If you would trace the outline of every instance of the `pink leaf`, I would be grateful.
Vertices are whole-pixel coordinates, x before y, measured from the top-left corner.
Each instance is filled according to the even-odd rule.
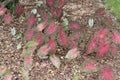
[[[0,6],[0,15],[3,15],[5,13],[6,9],[3,5],[1,8]]]
[[[79,30],[80,29],[80,25],[74,22],[69,22],[69,27],[72,29]]]
[[[46,3],[48,7],[52,7],[54,2],[54,0],[46,0]]]
[[[33,26],[35,22],[36,19],[34,15],[30,15],[29,19],[28,17],[27,25],[29,26]]]
[[[107,34],[108,32],[108,29],[103,28],[99,28],[101,29],[97,32],[97,36],[100,38],[104,38]]]
[[[58,38],[60,45],[65,46],[67,46],[68,40],[67,42],[67,37],[64,31],[63,30],[62,26],[60,26],[58,33]]]
[[[34,33],[33,29],[29,29],[26,36],[26,40],[29,41],[32,37]]]
[[[44,38],[42,33],[38,34],[35,38],[35,41],[38,43],[40,44],[38,45],[42,44]]]
[[[40,56],[46,56],[49,52],[51,48],[46,44],[47,45],[44,45],[41,47],[40,48],[38,51],[38,56],[42,57]]]
[[[58,8],[62,8],[65,2],[65,0],[59,0],[58,7]]]
[[[12,18],[10,13],[7,13],[5,16],[5,21],[8,25],[12,20]]]
[[[57,10],[55,8],[51,8],[51,10],[50,10],[52,14],[52,15],[55,19],[57,16]]]
[[[96,13],[96,14],[101,15],[103,15],[105,12],[103,8],[99,9]]]
[[[53,55],[51,57],[50,55],[50,60],[55,67],[59,69],[60,68],[60,64],[61,64],[60,60],[57,56]]]
[[[111,45],[109,45],[107,40],[101,40],[100,45],[98,49],[98,54],[97,55],[98,57],[102,57],[109,52],[110,46]]]
[[[30,70],[31,70],[32,64],[32,56],[31,55],[27,55],[24,60],[24,65],[25,69]]]
[[[38,24],[37,29],[39,31],[41,31],[47,26],[48,22],[44,21],[46,22],[40,22],[42,23]]]
[[[12,75],[11,74],[7,74],[5,78],[5,80],[12,80]]]
[[[76,33],[72,35],[70,39],[72,40],[76,40],[79,39],[81,35],[79,34],[81,33]]]
[[[86,69],[91,70],[96,69],[95,63],[94,62],[90,62],[88,63],[83,67]]]
[[[61,18],[63,14],[63,11],[60,7],[57,11],[57,18],[60,19]]]
[[[91,40],[91,41],[89,45],[88,46],[87,52],[89,53],[93,50],[96,49],[98,40],[96,36]]]
[[[115,32],[113,32],[112,35],[112,39],[119,44],[120,44],[120,34],[119,34]]]
[[[54,38],[50,38],[48,42],[49,47],[51,48],[50,51],[51,53],[55,53],[56,51],[56,43]]]
[[[79,52],[77,48],[72,48],[74,49],[69,50],[65,57],[68,59],[73,59],[77,57],[80,52]]]
[[[114,74],[112,70],[111,71],[110,67],[107,66],[102,69],[101,70],[101,74],[100,74],[102,78],[102,79],[107,80],[114,80]]]
[[[18,16],[20,16],[22,12],[22,8],[20,4],[17,4],[16,8],[16,12]]]
[[[51,34],[55,32],[57,28],[56,24],[53,22],[54,23],[50,23],[50,24],[46,30],[46,34],[50,35]]]

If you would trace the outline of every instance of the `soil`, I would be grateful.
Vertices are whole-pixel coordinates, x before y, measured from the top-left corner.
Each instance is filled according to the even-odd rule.
[[[29,74],[30,80],[72,80],[74,74],[75,74],[79,75],[80,79],[81,80],[101,80],[101,78],[99,76],[99,72],[89,73],[90,74],[82,72],[79,69],[84,60],[86,59],[82,56],[95,60],[100,68],[101,68],[105,65],[109,65],[112,69],[115,75],[115,80],[120,80],[120,54],[119,56],[120,51],[118,48],[116,55],[114,56],[109,55],[101,59],[97,59],[94,54],[89,54],[89,56],[86,52],[86,47],[85,47],[89,42],[89,41],[93,36],[98,29],[102,26],[103,27],[109,28],[111,30],[120,31],[119,25],[120,25],[119,21],[116,18],[111,12],[110,10],[106,9],[106,6],[99,0],[66,0],[66,4],[64,5],[63,10],[67,12],[67,14],[64,18],[63,16],[62,19],[67,18],[70,20],[79,22],[82,26],[83,33],[86,33],[86,39],[85,39],[80,43],[79,47],[81,56],[79,56],[75,59],[71,61],[65,60],[63,56],[64,55],[59,55],[62,63],[60,69],[56,69],[51,63],[48,59],[44,60],[39,59],[39,57],[35,55],[33,57],[33,67]],[[17,44],[21,42],[22,43],[22,47],[24,47],[24,43],[23,39],[24,33],[26,29],[24,26],[25,17],[24,16],[20,18],[16,18],[12,20],[11,24],[8,24],[10,25],[4,23],[4,16],[0,16],[0,21],[1,19],[0,26],[0,64],[6,64],[10,70],[12,75],[13,75],[13,79],[11,80],[23,80],[20,74],[19,69],[21,67],[23,67],[23,58],[20,56],[23,49],[18,50],[16,46],[17,46]],[[14,26],[17,32],[17,33],[21,33],[22,35],[23,36],[18,39],[11,35],[10,29],[13,28]],[[32,6],[32,2],[28,0],[21,0],[24,5],[24,6],[28,8],[30,7],[31,8],[35,6],[33,4]],[[89,28],[88,21],[89,17],[90,18],[94,18],[95,22],[93,29]],[[105,13],[102,15],[98,15],[97,16],[96,11],[101,8],[105,9]],[[112,23],[107,22],[107,17],[110,16],[111,16],[112,20]],[[28,5],[25,6],[25,2],[27,4],[31,4],[29,7],[28,6]],[[1,75],[0,80],[3,80],[3,76],[2,77]],[[66,52],[68,50],[66,50],[62,52]]]

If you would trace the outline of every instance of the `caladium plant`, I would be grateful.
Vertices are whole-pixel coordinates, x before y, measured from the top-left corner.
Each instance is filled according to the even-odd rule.
[[[67,36],[63,30],[62,26],[61,25],[58,31],[58,41],[61,46],[67,46],[67,42],[68,44],[67,39],[68,41],[67,37]]]
[[[24,69],[25,68],[21,68],[20,71],[21,74],[24,80],[29,80],[29,71]]]
[[[50,58],[50,60],[55,67],[59,69],[60,67],[60,63],[61,65],[60,59],[55,55],[51,55]]]
[[[5,19],[5,23],[9,24],[12,20],[12,17],[10,13],[7,13],[4,18]]]
[[[3,5],[1,8],[0,6],[0,15],[3,15],[5,13],[6,9]]]
[[[49,52],[51,48],[50,47],[48,44],[44,44],[46,45],[41,46],[37,53],[39,57],[43,57],[47,55]]]
[[[97,72],[98,70],[98,66],[97,66],[95,61],[87,59],[88,60],[85,60],[81,67],[81,70],[84,72],[90,73],[93,72]]]
[[[114,74],[110,67],[109,66],[105,66],[102,70],[101,68],[100,74],[101,78],[105,80],[114,80]]]
[[[24,68],[27,70],[31,70],[32,66],[32,55],[28,55],[24,57]]]
[[[70,60],[76,58],[79,54],[80,53],[77,48],[72,48],[74,49],[69,50],[66,55],[65,58],[70,59]]]
[[[81,28],[79,24],[75,22],[71,21],[70,23],[69,21],[69,26],[71,29],[78,30]]]

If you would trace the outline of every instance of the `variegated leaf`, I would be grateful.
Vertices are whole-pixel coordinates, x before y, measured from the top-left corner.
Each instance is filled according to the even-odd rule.
[[[77,48],[72,48],[74,49],[69,50],[66,56],[64,57],[71,60],[72,59],[76,58],[79,54],[79,52]]]
[[[61,64],[60,60],[56,55],[52,55],[51,57],[50,55],[50,60],[55,67],[59,69],[60,68],[60,64]]]

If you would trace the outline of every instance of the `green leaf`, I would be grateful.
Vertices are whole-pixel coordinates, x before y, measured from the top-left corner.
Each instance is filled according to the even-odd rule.
[[[59,69],[61,64],[59,57],[58,57],[55,55],[51,55],[50,58],[50,60],[55,67]]]
[[[65,57],[66,58],[71,60],[72,59],[76,58],[78,56],[79,52],[77,48],[72,48],[74,49],[69,50]]]
[[[37,42],[32,40],[33,41],[29,41],[24,45],[27,47],[35,47],[39,44]]]
[[[92,18],[91,17],[88,21],[88,23],[91,29],[94,25],[94,19]]]

